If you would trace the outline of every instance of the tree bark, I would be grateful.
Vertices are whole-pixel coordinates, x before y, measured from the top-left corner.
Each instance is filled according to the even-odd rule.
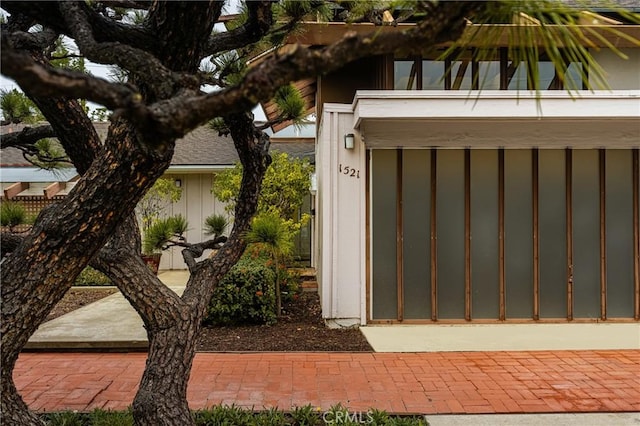
[[[41,426],[45,424],[36,414],[31,412],[21,397],[16,388],[12,376],[5,377],[12,374],[12,370],[7,370],[3,368],[1,373],[2,375],[2,398],[1,403],[2,423],[8,425]]]
[[[20,352],[30,337],[55,305],[71,286],[75,278],[104,244],[117,225],[131,212],[148,187],[159,177],[169,164],[170,152],[163,156],[141,156],[136,134],[124,122],[113,131],[121,137],[110,143],[112,148],[121,149],[108,151],[105,160],[95,164],[81,179],[74,190],[62,201],[43,210],[31,232],[3,263],[1,273],[2,287],[0,367],[2,374],[2,407],[21,408],[13,403],[15,399],[12,372]]]

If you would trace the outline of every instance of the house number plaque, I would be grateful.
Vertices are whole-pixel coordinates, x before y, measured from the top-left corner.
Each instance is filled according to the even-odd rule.
[[[345,166],[341,164],[339,164],[339,173],[347,176],[357,178],[359,179],[360,175],[360,170],[353,168],[349,166]]]

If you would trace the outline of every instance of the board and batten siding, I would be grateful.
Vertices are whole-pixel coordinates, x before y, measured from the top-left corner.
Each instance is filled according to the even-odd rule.
[[[196,174],[168,174],[164,177],[175,181],[179,178],[183,190],[181,198],[178,202],[171,204],[166,211],[167,215],[173,215],[180,214],[186,217],[189,225],[186,235],[187,241],[193,243],[201,242],[208,238],[203,229],[205,217],[215,214],[226,214],[224,203],[216,199],[211,192],[213,181],[215,177],[215,173],[200,173]],[[175,247],[163,252],[161,260],[160,269],[187,269],[179,247]],[[201,259],[209,255],[211,251],[206,251]]]

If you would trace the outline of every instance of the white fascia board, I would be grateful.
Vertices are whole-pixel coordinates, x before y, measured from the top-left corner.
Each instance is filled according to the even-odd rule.
[[[566,118],[579,119],[602,118],[640,118],[640,90],[618,90],[616,91],[581,91],[569,93],[565,91],[522,92],[508,91],[357,91],[352,104],[356,129],[366,120],[393,119],[419,119],[423,120],[448,118],[465,120],[494,118],[507,119],[531,119]]]
[[[179,173],[183,174],[196,173],[202,173],[217,172],[233,168],[235,165],[171,165],[165,173]]]

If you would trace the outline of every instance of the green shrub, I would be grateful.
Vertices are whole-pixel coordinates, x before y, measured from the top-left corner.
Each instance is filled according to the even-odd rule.
[[[111,281],[107,276],[100,272],[88,266],[80,273],[80,274],[76,279],[74,285],[79,286],[109,286],[113,285]]]
[[[195,424],[201,426],[239,425],[256,426],[315,426],[323,424],[348,425],[368,424],[382,426],[428,426],[429,424],[424,417],[415,415],[392,416],[383,411],[373,409],[366,411],[350,411],[341,404],[337,404],[328,410],[315,409],[310,405],[294,408],[289,413],[277,408],[272,408],[256,411],[252,408],[245,408],[232,405],[218,405],[192,412]],[[129,426],[134,424],[131,409],[124,411],[114,411],[97,409],[88,413],[65,411],[41,414],[40,418],[49,426]]]
[[[48,414],[42,415],[46,425],[53,426],[83,426],[87,424],[86,419],[87,416],[85,414],[71,411],[65,411],[61,412],[56,412]]]
[[[183,215],[175,215],[169,217],[157,220],[146,229],[143,240],[143,253],[147,254],[156,253],[170,247],[170,242],[174,239],[179,240],[183,240],[183,234],[187,231],[188,223]]]
[[[205,324],[214,325],[265,324],[272,324],[276,322],[275,307],[275,273],[264,261],[253,259],[248,256],[244,256],[229,272],[218,285],[210,302],[208,314],[205,320]]]
[[[302,426],[318,426],[322,423],[324,423],[320,418],[320,413],[310,404],[300,407],[294,407],[291,412],[291,416],[294,424]]]
[[[225,405],[223,406],[214,406],[208,409],[203,410],[199,410],[194,413],[194,419],[197,426],[239,425],[249,425],[254,416],[250,411],[234,405]]]
[[[11,230],[15,227],[22,224],[27,222],[27,215],[25,207],[21,204],[16,202],[10,201],[3,201],[0,206],[0,225],[9,227]]]
[[[285,267],[289,260],[284,256],[283,256],[277,270],[278,270],[278,280],[280,285],[283,303],[289,302],[300,293],[300,273],[292,269]],[[262,262],[270,268],[273,268],[274,261],[272,257],[272,252],[270,248],[263,244],[250,244],[245,252],[245,256],[257,261]]]
[[[215,238],[219,236],[223,235],[228,225],[228,221],[226,216],[218,214],[212,214],[205,219],[204,228],[205,234],[211,236]]]

